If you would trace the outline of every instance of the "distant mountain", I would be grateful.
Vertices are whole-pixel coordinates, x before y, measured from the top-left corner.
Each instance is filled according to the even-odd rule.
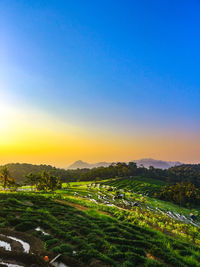
[[[91,164],[86,162],[81,161],[83,160],[78,160],[68,167],[68,169],[78,169],[89,168],[89,169],[97,167],[108,167],[111,163],[104,162],[100,162]]]
[[[153,166],[154,168],[167,169],[171,167],[178,166],[182,164],[181,162],[176,161],[174,162],[170,161],[154,160],[156,159],[146,158],[148,159],[133,160],[133,162],[137,163],[137,166],[141,166],[142,165],[146,168],[150,167],[148,166]],[[100,162],[91,164],[83,161],[82,160],[78,160],[68,167],[68,169],[78,169],[89,168],[89,169],[97,167],[107,167],[112,163],[104,162]]]
[[[155,167],[153,168],[167,169],[171,167],[182,165],[184,163],[182,163],[178,161],[167,161],[157,160],[149,158],[145,158],[147,159],[133,160],[133,162],[137,163],[137,166],[141,166],[142,164],[145,168],[149,168],[151,166]]]
[[[81,161],[83,160],[79,160],[73,163],[73,164],[68,167],[68,169],[76,169],[81,168],[79,169],[86,168],[90,168],[90,164],[86,162]]]

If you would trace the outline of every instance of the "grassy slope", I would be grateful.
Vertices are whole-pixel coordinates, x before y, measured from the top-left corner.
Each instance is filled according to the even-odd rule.
[[[75,261],[79,262],[79,266],[165,266],[169,264],[171,266],[200,266],[199,262],[200,258],[200,249],[196,246],[184,241],[181,241],[155,230],[129,222],[124,218],[117,216],[113,217],[115,212],[108,209],[113,216],[109,216],[99,213],[97,209],[91,209],[81,210],[62,203],[58,203],[56,199],[62,198],[70,198],[67,192],[58,192],[61,194],[45,194],[46,197],[33,193],[27,193],[23,194],[19,193],[0,194],[0,205],[1,227],[14,228],[18,231],[27,232],[40,238],[45,244],[48,253],[51,252],[53,256],[59,253],[66,254],[71,262]],[[38,226],[51,235],[47,236],[34,230]],[[92,201],[84,200],[88,203]],[[71,266],[75,266],[72,262]]]
[[[141,177],[134,177],[132,178],[126,178],[116,179],[112,181],[110,181],[104,182],[104,184],[116,187],[116,188],[125,189],[133,191],[137,193],[141,193],[151,195],[155,192],[159,190],[162,186],[166,185],[166,182],[149,178]]]
[[[169,211],[181,214],[188,217],[191,212],[191,210],[177,205],[170,202],[164,201],[151,197],[152,195],[153,197],[154,192],[158,191],[162,186],[166,185],[166,182],[149,178],[141,177],[135,177],[133,178],[129,178],[115,179],[112,181],[107,181],[102,183],[104,184],[112,186],[113,186],[119,189],[126,189],[131,191],[132,192],[136,193],[134,198],[139,199],[140,197],[141,196],[137,196],[137,193],[145,196],[145,201],[148,206],[153,209],[158,208],[165,212],[165,211]],[[198,210],[193,209],[192,212],[199,212]]]
[[[78,262],[78,266],[168,266],[200,266],[200,237],[199,228],[187,223],[168,217],[165,213],[169,211],[187,216],[189,216],[190,210],[178,206],[167,202],[158,200],[148,196],[142,196],[148,194],[150,195],[164,184],[163,182],[146,178],[136,177],[133,179],[119,179],[111,181],[103,181],[103,185],[109,185],[129,190],[125,194],[125,199],[121,200],[114,199],[117,190],[109,191],[109,188],[100,186],[88,186],[89,182],[82,182],[70,183],[70,187],[65,187],[65,190],[58,190],[55,194],[49,193],[42,194],[36,193],[28,193],[0,194],[0,217],[1,227],[14,227],[19,231],[27,231],[43,240],[48,253],[52,253],[51,255],[58,253],[66,254],[69,260]],[[32,228],[39,226],[44,230],[50,234],[50,236],[45,236],[37,232]],[[140,205],[136,207],[131,207],[129,203],[136,202]],[[25,200],[29,200],[31,206],[27,205]],[[73,263],[69,266],[76,266]]]

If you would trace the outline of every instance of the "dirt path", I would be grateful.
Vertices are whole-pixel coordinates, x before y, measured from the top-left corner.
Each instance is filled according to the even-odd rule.
[[[82,205],[75,203],[63,200],[54,200],[59,203],[64,204],[75,207],[76,208],[79,210],[85,210],[92,209],[87,207],[86,207]],[[100,214],[102,214],[106,215],[111,216],[109,213],[96,209]]]
[[[88,210],[88,208],[84,206],[79,204],[66,201],[62,200],[54,200],[59,203],[64,204],[75,207],[76,208],[79,210]]]

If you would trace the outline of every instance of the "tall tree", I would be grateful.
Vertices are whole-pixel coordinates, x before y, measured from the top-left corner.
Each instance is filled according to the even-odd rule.
[[[27,184],[32,186],[36,186],[38,183],[41,175],[39,174],[35,174],[31,172],[29,173],[28,174],[23,177],[25,177],[25,181],[24,184]]]
[[[3,189],[5,190],[6,186],[7,187],[10,177],[9,169],[7,167],[3,167],[0,172],[1,181]]]

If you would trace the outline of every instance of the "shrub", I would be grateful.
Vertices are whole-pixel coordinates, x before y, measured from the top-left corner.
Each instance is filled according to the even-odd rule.
[[[146,259],[146,262],[144,266],[147,267],[165,267],[166,265],[157,261],[157,260]]]
[[[68,252],[72,252],[74,248],[73,247],[72,245],[68,244],[62,244],[61,246],[60,244],[60,249],[61,251],[59,252],[63,253]]]
[[[48,248],[55,244],[59,243],[59,240],[55,238],[51,239],[50,239],[46,241],[47,247]]]
[[[6,202],[9,204],[7,205],[14,206],[18,206],[21,205],[19,206],[23,205],[20,201],[15,198],[8,198]]]
[[[125,252],[126,259],[134,264],[135,264],[139,265],[144,263],[146,260],[144,257],[140,256],[133,252],[127,252],[126,254]]]
[[[186,261],[187,266],[193,267],[198,266],[199,266],[199,262],[192,256],[188,256],[184,257],[184,259],[185,263]]]
[[[55,253],[59,253],[60,254],[61,253],[60,248],[61,247],[57,246],[51,249],[51,251]]]

